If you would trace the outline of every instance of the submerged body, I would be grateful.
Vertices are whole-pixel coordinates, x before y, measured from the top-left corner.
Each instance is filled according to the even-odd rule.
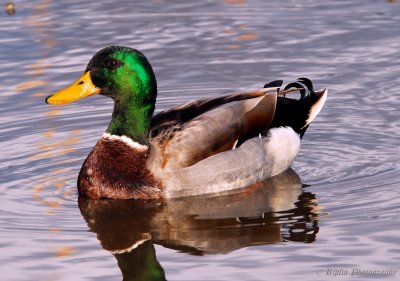
[[[92,94],[101,94],[112,97],[115,103],[112,120],[106,132],[97,143],[85,161],[78,178],[78,189],[80,193],[91,198],[148,199],[156,199],[194,195],[224,191],[245,187],[287,170],[295,159],[300,147],[300,140],[308,126],[322,108],[327,96],[327,89],[315,93],[310,80],[303,78],[286,88],[286,92],[290,91],[290,86],[301,89],[302,97],[298,100],[277,96],[282,81],[276,81],[257,91],[199,100],[175,107],[152,116],[157,92],[155,76],[146,58],[136,50],[124,47],[108,47],[97,53],[90,62],[83,76],[68,89],[58,92],[47,99],[48,103],[58,104],[67,103]]]

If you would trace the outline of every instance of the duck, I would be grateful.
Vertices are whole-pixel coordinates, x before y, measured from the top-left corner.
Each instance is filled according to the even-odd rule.
[[[298,154],[305,131],[321,110],[327,98],[328,89],[314,91],[312,81],[306,78],[300,78],[281,89],[283,80],[277,80],[267,83],[259,89],[191,101],[154,114],[158,89],[155,74],[149,61],[143,53],[136,49],[122,46],[109,46],[98,51],[89,62],[82,76],[68,87],[58,91],[46,98],[46,103],[56,105],[67,104],[92,95],[103,95],[113,99],[114,106],[109,126],[90,152],[83,164],[78,176],[77,187],[80,195],[94,199],[108,198],[114,199],[162,200],[173,198],[228,192],[255,185],[263,180],[281,173],[289,169]],[[299,99],[286,97],[296,91],[301,93]]]

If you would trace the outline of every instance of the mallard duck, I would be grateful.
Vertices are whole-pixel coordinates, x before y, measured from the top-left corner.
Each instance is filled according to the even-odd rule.
[[[327,97],[327,89],[314,91],[310,80],[303,78],[286,86],[284,90],[280,92],[281,80],[268,83],[260,90],[197,100],[163,111],[153,116],[157,93],[157,85],[155,75],[147,58],[139,50],[118,46],[111,46],[98,51],[90,61],[82,77],[70,86],[47,97],[46,102],[50,104],[66,104],[94,94],[99,94],[110,97],[114,100],[114,108],[111,121],[106,131],[86,158],[80,171],[77,184],[79,193],[91,198],[140,199],[160,199],[221,192],[245,187],[278,174],[288,169],[294,160],[300,148],[300,141],[309,124],[321,110]],[[294,90],[300,90],[301,96],[298,100],[282,96]]]

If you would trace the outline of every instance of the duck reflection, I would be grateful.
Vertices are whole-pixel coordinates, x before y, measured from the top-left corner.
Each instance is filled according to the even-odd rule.
[[[153,243],[169,248],[195,255],[216,254],[224,254],[245,247],[288,241],[293,241],[310,243],[315,240],[318,229],[318,216],[316,198],[314,194],[304,191],[299,177],[292,169],[284,173],[257,184],[235,192],[215,195],[208,195],[175,199],[162,202],[153,202],[125,200],[93,200],[83,197],[79,197],[79,207],[91,231],[95,232],[99,241],[104,249],[111,252],[116,258],[123,275],[123,280],[165,280],[164,272],[157,260]]]

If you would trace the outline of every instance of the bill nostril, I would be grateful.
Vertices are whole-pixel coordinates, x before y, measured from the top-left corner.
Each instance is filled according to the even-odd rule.
[[[77,84],[80,85],[81,85],[85,82],[81,81]]]

